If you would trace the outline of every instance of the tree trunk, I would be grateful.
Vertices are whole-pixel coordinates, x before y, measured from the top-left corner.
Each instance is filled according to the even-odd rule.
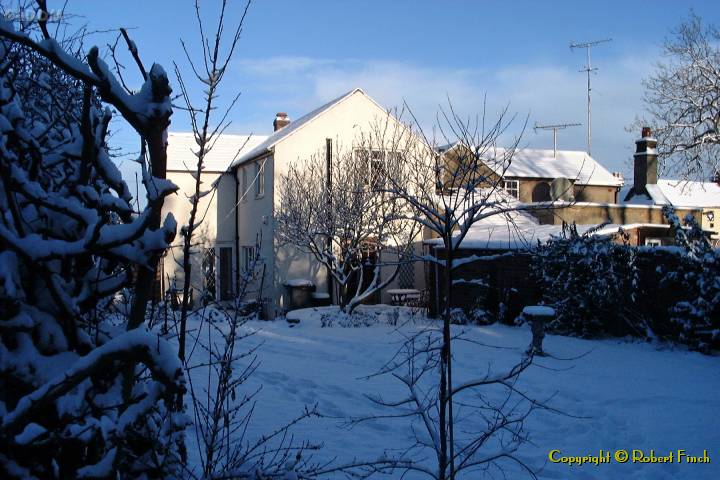
[[[443,342],[441,352],[440,413],[440,430],[441,452],[440,479],[454,480],[454,424],[452,399],[450,394],[452,387],[451,329],[450,331],[452,304],[451,299],[453,250],[451,246],[452,238],[449,234],[445,241],[445,247],[446,255],[443,276],[445,293],[444,298],[443,321]]]

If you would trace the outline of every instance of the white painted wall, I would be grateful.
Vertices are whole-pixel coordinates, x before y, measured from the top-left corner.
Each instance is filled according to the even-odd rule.
[[[178,224],[178,233],[172,245],[163,259],[163,293],[171,286],[174,280],[178,280],[178,285],[182,285],[183,274],[182,267],[178,262],[182,262],[182,249],[183,243],[179,233],[182,226],[188,223],[192,207],[187,197],[195,192],[195,179],[188,171],[168,171],[166,177],[180,188],[176,193],[166,197],[163,206],[163,217],[168,213],[172,213]],[[210,248],[216,243],[217,231],[217,195],[208,194],[200,199],[196,220],[197,228],[193,242],[199,245],[194,249],[199,253],[193,257],[192,265],[191,286],[195,291],[193,295],[196,300],[203,288],[202,263],[202,252],[204,248]],[[214,181],[218,179],[220,173],[202,173],[202,190],[209,189]]]
[[[281,175],[286,174],[290,164],[310,159],[314,155],[319,155],[324,158],[327,138],[333,139],[333,156],[339,155],[356,147],[361,139],[362,133],[366,133],[376,125],[387,122],[389,117],[385,110],[360,91],[357,91],[300,128],[277,144],[274,149],[274,181],[278,181]],[[274,281],[278,309],[286,308],[288,304],[287,293],[283,284],[291,279],[303,278],[312,280],[316,284],[318,292],[328,292],[326,270],[310,255],[299,252],[296,248],[279,245],[275,238],[275,258]],[[422,289],[424,282],[421,261],[416,266],[416,284]],[[390,127],[405,132],[405,127],[390,117]],[[274,205],[279,206],[279,192],[273,191]],[[382,302],[390,302],[389,296],[385,292],[382,296]],[[390,275],[389,268],[384,268],[383,275]]]
[[[239,187],[239,202],[237,206],[238,237],[239,257],[241,268],[243,260],[242,253],[243,247],[255,247],[259,234],[261,241],[261,253],[265,267],[264,278],[258,278],[250,284],[247,295],[248,299],[264,299],[268,305],[272,305],[275,297],[275,287],[273,281],[275,262],[274,263],[273,240],[274,236],[273,223],[272,183],[273,156],[269,155],[242,165],[236,169],[236,177]],[[265,177],[265,193],[259,197],[256,193],[256,165],[262,165],[264,170],[261,174]],[[248,181],[246,192],[242,188],[242,177],[244,168],[247,172]],[[275,315],[272,306],[266,309],[266,315],[272,319]]]

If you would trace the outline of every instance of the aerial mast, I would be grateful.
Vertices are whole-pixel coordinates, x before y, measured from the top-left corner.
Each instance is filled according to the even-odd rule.
[[[588,155],[591,155],[592,136],[591,105],[591,72],[599,70],[597,68],[593,68],[591,64],[591,48],[600,44],[609,42],[613,39],[607,38],[609,39],[604,39],[581,43],[571,43],[570,46],[571,50],[582,48],[586,49],[586,54],[587,62],[585,67],[578,71],[587,73],[587,147]]]
[[[560,130],[575,126],[579,126],[582,124],[578,123],[555,124],[553,125],[540,125],[536,123],[534,129],[537,134],[537,130],[552,130],[553,134],[553,144],[554,158],[558,157],[557,156],[557,131]]]

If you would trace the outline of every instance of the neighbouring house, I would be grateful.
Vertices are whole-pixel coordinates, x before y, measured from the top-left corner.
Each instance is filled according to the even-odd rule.
[[[362,139],[363,132],[381,122],[389,122],[391,128],[408,129],[361,89],[356,88],[301,117],[294,121],[285,113],[278,113],[273,122],[273,133],[266,137],[223,136],[220,141],[224,147],[213,150],[216,168],[204,170],[208,182],[217,182],[216,196],[207,201],[207,240],[202,258],[208,260],[196,271],[205,273],[192,282],[204,282],[206,286],[215,278],[217,299],[224,300],[236,295],[242,273],[248,270],[259,246],[263,268],[254,278],[252,287],[258,299],[263,301],[265,317],[272,318],[283,313],[290,307],[291,292],[287,286],[310,283],[320,297],[330,295],[327,272],[312,256],[293,247],[278,244],[274,225],[274,212],[279,203],[279,194],[276,187],[291,163],[301,162],[319,154],[338,155],[340,148],[351,148]],[[180,168],[192,160],[192,142],[188,139],[171,147],[183,161],[176,162],[178,171],[168,175],[182,187],[175,202],[168,202],[167,211],[187,210],[185,197],[194,177]],[[419,262],[406,266],[385,290],[411,286],[423,288],[424,279],[423,264]],[[165,270],[178,272],[171,265],[173,258],[166,258]],[[378,301],[389,302],[390,296],[383,290]],[[167,257],[177,256],[178,249],[173,249]],[[239,155],[234,155],[244,143],[248,143]],[[181,226],[186,215],[178,220]],[[423,247],[418,239],[418,250]],[[215,258],[214,264],[210,259],[212,254]]]
[[[493,177],[493,185],[500,177],[505,191],[513,197],[523,203],[546,202],[563,199],[581,202],[593,202],[612,203],[617,202],[617,195],[624,182],[621,174],[610,172],[586,152],[536,149],[516,149],[509,164],[485,162],[487,170],[481,173]],[[457,163],[462,156],[461,148],[467,148],[459,144],[444,146],[439,149],[449,164]],[[493,158],[504,158],[506,150],[499,147],[493,149]]]
[[[454,271],[453,306],[469,311],[476,308],[507,311],[508,318],[513,318],[524,306],[538,301],[541,296],[529,273],[533,247],[562,233],[563,223],[575,224],[579,233],[591,231],[594,236],[612,237],[633,246],[675,246],[675,235],[663,213],[664,205],[673,205],[679,219],[691,215],[712,238],[717,238],[719,222],[720,187],[717,183],[658,180],[656,142],[649,129],[643,129],[642,138],[636,141],[633,184],[624,187],[620,175],[610,173],[590,157],[580,152],[558,152],[539,150],[518,150],[511,165],[500,170],[490,167],[482,174],[497,174],[504,182],[506,195],[514,198],[518,207],[528,204],[547,204],[549,208],[489,217],[475,224],[460,245],[459,257],[477,256],[483,258],[460,266]],[[437,264],[428,263],[426,269],[431,311],[437,308],[438,299],[443,295]],[[440,259],[444,254],[440,239],[426,239],[425,246]],[[550,198],[545,195],[547,188],[543,187],[543,197],[535,190],[543,182],[549,182]],[[447,148],[449,162],[455,161],[452,148]],[[562,176],[560,181],[550,180],[553,174]],[[557,186],[566,185],[564,194]],[[592,180],[597,173],[599,180]],[[573,194],[569,195],[571,185]]]
[[[650,205],[657,206],[672,205],[678,210],[700,210],[701,214],[698,219],[703,229],[711,233],[713,240],[720,240],[720,176],[716,175],[712,182],[684,180],[658,179],[657,140],[652,135],[650,128],[644,127],[641,133],[641,138],[636,141],[636,152],[634,156],[634,183],[621,191],[622,202],[629,205]]]
[[[197,221],[203,221],[194,238],[191,286],[193,298],[198,299],[199,293],[205,291],[217,299],[233,297],[232,274],[221,270],[231,267],[232,261],[223,260],[231,257],[235,247],[233,241],[217,241],[217,225],[228,220],[218,216],[218,210],[231,211],[235,201],[233,197],[219,196],[219,190],[215,190],[201,197],[198,206]],[[171,132],[168,136],[168,154],[167,177],[179,187],[177,193],[166,198],[163,207],[163,215],[171,212],[177,221],[179,229],[188,222],[191,210],[189,198],[195,191],[198,146],[193,133]],[[213,185],[231,165],[232,161],[244,152],[249,151],[267,138],[267,136],[253,135],[254,136],[225,134],[218,137],[205,157],[204,168],[200,177],[202,192],[211,191]],[[160,287],[162,292],[172,291],[176,285],[181,286],[183,277],[182,264],[182,240],[179,233],[174,243],[167,251],[160,265]]]

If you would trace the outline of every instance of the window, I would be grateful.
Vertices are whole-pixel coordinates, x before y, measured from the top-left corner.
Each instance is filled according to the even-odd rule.
[[[218,260],[219,266],[220,294],[220,300],[230,300],[233,296],[233,288],[232,273],[233,269],[232,265],[233,257],[233,251],[232,247],[221,247],[219,250],[219,256]]]
[[[403,252],[400,257],[400,265],[398,271],[398,287],[402,289],[411,289],[415,287],[414,265],[413,260],[413,253],[410,251],[406,252]]]
[[[257,162],[255,164],[255,189],[256,197],[262,197],[265,192],[265,173],[264,164]]]
[[[204,285],[204,302],[216,300],[216,283],[215,260],[215,248],[206,248],[203,253],[202,262],[202,266]]]
[[[503,180],[503,188],[508,194],[517,199],[519,199],[519,180]]]
[[[242,178],[242,189],[240,193],[242,201],[245,202],[247,198],[248,188],[248,168],[246,167],[241,167],[242,173],[241,172]]]
[[[647,238],[645,241],[645,245],[655,247],[663,245],[660,239]]]
[[[356,157],[361,168],[366,172],[365,185],[377,188],[384,186],[384,176],[388,173],[385,171],[386,165],[386,159],[394,161],[401,159],[402,154],[399,152],[389,152],[381,150],[370,150],[358,149],[356,152]]]
[[[250,273],[253,269],[256,255],[255,246],[243,246],[241,259],[242,265],[242,270],[244,274]]]

